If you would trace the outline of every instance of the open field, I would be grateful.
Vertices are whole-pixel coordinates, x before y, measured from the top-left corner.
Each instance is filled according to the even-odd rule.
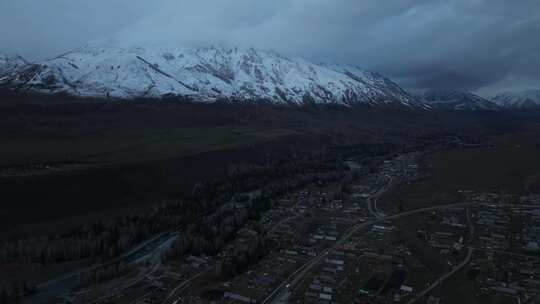
[[[456,128],[434,123],[436,115],[456,124],[451,114],[395,112],[391,110],[378,117],[376,110],[336,109],[320,112],[316,109],[221,107],[217,105],[201,110],[198,105],[83,105],[0,107],[0,118],[13,118],[3,121],[4,149],[1,155],[0,191],[5,199],[0,211],[0,237],[15,241],[47,234],[69,239],[74,227],[83,237],[92,232],[111,244],[112,252],[100,252],[97,244],[91,252],[93,259],[114,257],[114,242],[121,254],[137,243],[138,226],[153,232],[144,239],[166,230],[165,237],[181,235],[183,240],[195,234],[204,246],[169,248],[151,255],[167,260],[189,252],[214,254],[225,248],[223,256],[240,257],[222,261],[219,281],[233,275],[231,288],[256,299],[265,297],[277,286],[285,286],[281,280],[312,257],[340,259],[356,263],[357,248],[369,248],[370,256],[366,276],[354,275],[362,287],[373,278],[371,292],[390,298],[403,279],[418,292],[450,269],[448,265],[460,256],[449,256],[418,238],[418,229],[437,230],[434,213],[392,219],[387,228],[372,228],[373,239],[359,239],[349,244],[352,256],[345,252],[320,254],[351,225],[363,225],[361,219],[377,210],[388,215],[435,204],[455,204],[461,202],[460,189],[477,189],[489,191],[524,189],[525,181],[531,182],[540,170],[534,164],[538,140],[523,129],[489,127],[490,118],[480,117]],[[40,280],[54,276],[60,269],[37,266],[63,261],[62,256],[25,254],[33,259],[33,265],[13,258],[15,266],[20,267],[21,282],[30,276],[29,271],[40,272]],[[216,262],[211,259],[176,269],[181,276],[161,277],[159,262],[151,269],[153,280],[165,280],[169,289],[185,281],[185,269],[192,276]],[[271,258],[268,246],[253,242],[265,229],[276,234],[274,243],[293,248],[291,252],[276,250]],[[366,193],[383,193],[392,184],[399,185],[377,204],[377,200],[360,201],[347,199],[351,192],[365,198]],[[163,297],[163,290],[139,292],[138,287],[117,302],[143,297]],[[257,205],[245,204],[237,216],[236,211],[244,196],[255,203],[246,193],[258,193],[270,200]],[[243,279],[237,279],[242,272],[266,258],[271,262],[260,269],[265,274],[278,267],[279,272],[260,277],[258,271],[248,271]],[[222,297],[224,282],[213,282],[196,289],[197,293],[218,292]],[[120,229],[132,237],[128,246],[107,237]],[[244,229],[227,231],[225,221],[241,220],[245,216]],[[275,200],[297,188],[301,189],[287,205]],[[511,157],[520,158],[499,169],[492,164]],[[258,280],[273,278],[266,289],[257,289]],[[380,236],[398,228],[394,238],[385,239]],[[206,240],[215,238],[212,231],[221,231],[218,244]],[[356,174],[365,175],[361,183],[352,187]],[[492,190],[492,180],[502,180],[502,186]],[[356,163],[358,171],[349,172],[348,162]],[[75,251],[68,259],[81,259]],[[387,121],[398,114],[403,120]],[[316,279],[309,276],[303,287]],[[324,188],[326,181],[332,183],[329,189]],[[190,290],[179,290],[176,297]],[[219,179],[216,183],[197,183]],[[387,278],[396,282],[384,285]],[[180,229],[172,235],[168,229]],[[224,119],[210,119],[217,114]],[[118,268],[115,275],[124,275]]]
[[[149,129],[143,128],[109,129],[83,134],[64,134],[64,136],[46,136],[38,137],[22,136],[14,138],[9,138],[3,141],[3,148],[0,152],[0,166],[13,167],[44,163],[54,164],[71,162],[85,164],[112,164],[139,162],[152,160],[182,157],[211,151],[234,148],[240,145],[250,144],[292,134],[292,132],[284,129],[239,128],[222,126],[224,127],[215,127],[155,128]]]
[[[525,183],[528,177],[540,171],[540,148],[537,144],[540,140],[540,136],[536,133],[516,136],[505,136],[495,139],[492,147],[448,151],[435,155],[428,161],[431,165],[430,169],[433,182],[442,189],[445,184],[448,190],[474,188],[484,191],[501,191],[513,193],[524,193],[525,189]]]
[[[378,108],[347,109],[336,107],[279,107],[267,105],[195,104],[167,102],[110,102],[70,100],[15,99],[5,99],[0,106],[0,135],[2,139],[0,153],[0,191],[3,203],[0,207],[0,232],[11,230],[23,231],[21,225],[33,224],[28,229],[40,231],[41,227],[54,227],[84,222],[130,212],[136,213],[167,200],[173,200],[192,190],[195,183],[225,177],[231,164],[264,163],[269,160],[336,147],[345,147],[337,153],[346,153],[348,148],[359,143],[388,143],[400,146],[430,144],[433,140],[460,134],[473,138],[516,129],[521,124],[514,124],[518,118],[504,114],[481,115],[410,111],[406,109]],[[493,123],[502,119],[506,122],[502,125]]]
[[[435,292],[439,296],[444,299],[449,303],[476,304],[510,304],[517,303],[516,299],[512,297],[502,295],[498,293],[488,291],[483,293],[478,292],[475,280],[467,275],[467,273],[470,269],[470,267],[465,267],[465,268],[457,272],[442,283]]]
[[[271,141],[290,136],[290,132],[268,129],[263,130],[216,127],[201,129],[189,128],[169,130],[143,130],[122,133],[117,131],[109,133],[102,138],[74,139],[82,142],[81,146],[71,145],[71,141],[50,141],[48,145],[41,146],[41,140],[29,140],[25,144],[30,146],[28,150],[35,154],[32,158],[32,163],[37,160],[46,165],[38,166],[16,166],[3,170],[0,179],[0,191],[3,196],[3,203],[0,209],[0,218],[5,228],[15,224],[25,224],[51,220],[63,219],[66,223],[71,219],[76,222],[102,217],[104,212],[126,212],[125,208],[130,207],[129,212],[138,211],[144,206],[153,205],[167,199],[173,199],[185,192],[190,192],[194,183],[220,177],[226,176],[230,163],[263,162],[265,154],[261,153],[264,146],[270,149]],[[84,145],[96,153],[84,154],[65,160],[70,148],[84,153]],[[13,150],[22,145],[17,142],[7,142]]]
[[[405,210],[439,204],[444,204],[461,201],[462,197],[457,191],[474,189],[478,191],[522,194],[527,192],[527,183],[536,180],[535,176],[540,172],[540,148],[538,144],[540,137],[539,133],[528,133],[524,134],[499,136],[488,142],[489,146],[454,149],[447,151],[442,151],[426,156],[421,164],[421,169],[426,175],[414,183],[402,185],[385,195],[380,204],[382,209],[394,211],[400,207]]]

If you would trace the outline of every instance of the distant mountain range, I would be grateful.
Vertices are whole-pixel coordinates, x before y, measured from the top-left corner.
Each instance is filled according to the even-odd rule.
[[[435,108],[459,110],[472,110],[476,111],[480,110],[485,111],[495,111],[500,109],[498,105],[484,98],[470,92],[466,92],[454,90],[428,90],[419,97],[421,101]]]
[[[316,64],[300,58],[291,58],[272,51],[264,51],[252,49],[228,48],[216,46],[195,48],[136,47],[86,46],[51,59],[38,62],[28,62],[20,56],[0,55],[0,88],[20,93],[59,94],[82,97],[125,99],[182,97],[197,102],[213,102],[218,100],[232,102],[265,102],[296,105],[309,103],[320,104],[336,104],[348,106],[361,105],[396,105],[426,109],[433,108],[456,110],[494,111],[503,108],[527,108],[540,105],[540,90],[515,93],[502,93],[489,100],[472,93],[453,90],[429,90],[418,96],[413,96],[389,79],[376,73],[366,71],[356,66],[321,64]]]
[[[1,72],[0,85],[16,91],[52,94],[61,93],[75,96],[126,99],[177,96],[188,97],[196,101],[209,102],[221,99],[236,101],[266,101],[279,104],[330,103],[346,105],[365,104],[374,105],[395,103],[408,106],[423,106],[394,82],[378,74],[365,71],[355,66],[350,66],[315,64],[299,58],[289,58],[272,51],[218,47],[171,49],[157,48],[143,48],[93,47],[87,46],[45,61],[35,63],[11,62],[8,69]]]
[[[540,107],[540,90],[525,90],[527,91],[513,92],[507,92],[501,93],[493,97],[492,99],[495,103],[504,108],[529,108]]]

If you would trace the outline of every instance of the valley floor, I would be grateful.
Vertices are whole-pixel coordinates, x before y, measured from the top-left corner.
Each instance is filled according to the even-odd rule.
[[[522,269],[537,267],[534,240],[538,199],[534,192],[538,189],[540,129],[531,116],[509,117],[475,115],[458,117],[451,113],[420,113],[391,109],[326,109],[174,104],[14,104],[0,106],[0,118],[5,147],[0,158],[0,192],[3,196],[0,257],[2,302],[22,297],[22,302],[33,303],[64,301],[72,303],[230,303],[252,301],[267,303],[332,301],[337,302],[409,303],[452,299],[455,294],[466,290],[470,297],[467,303],[505,303],[536,296],[533,279],[518,275]],[[497,266],[508,262],[515,266],[511,269]]]

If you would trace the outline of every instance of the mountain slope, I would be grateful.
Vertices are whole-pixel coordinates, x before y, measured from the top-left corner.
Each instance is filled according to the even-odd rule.
[[[540,107],[540,90],[525,90],[527,91],[511,92],[507,92],[501,93],[492,98],[493,102],[504,108],[527,108]]]
[[[332,66],[311,63],[300,58],[288,58],[272,51],[260,51],[252,49],[232,49],[219,47],[170,49],[162,48],[145,48],[93,47],[87,46],[52,59],[35,64],[29,64],[19,68],[3,81],[3,85],[19,91],[27,91],[51,94],[62,93],[76,96],[95,97],[106,97],[127,99],[143,97],[156,98],[167,96],[185,96],[202,101],[212,101],[223,98],[231,100],[263,100],[279,103],[301,104],[310,102],[317,103],[335,103],[349,105],[360,103],[375,104],[398,103],[408,105],[417,105],[416,101],[396,84],[380,75],[364,71],[356,67]]]
[[[423,93],[422,100],[435,108],[459,110],[475,110],[494,111],[500,108],[492,102],[473,93],[453,90],[429,90]]]
[[[28,64],[28,62],[20,56],[16,56],[16,55],[13,56],[4,54],[0,54],[0,78],[2,74],[3,75],[10,73],[13,70],[21,67]]]

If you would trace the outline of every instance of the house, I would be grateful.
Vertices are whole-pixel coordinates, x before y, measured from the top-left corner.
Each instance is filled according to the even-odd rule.
[[[256,300],[250,298],[245,296],[240,295],[235,293],[230,292],[226,292],[225,291],[224,298],[227,298],[239,301],[245,303],[253,304],[251,303],[257,303]]]
[[[323,293],[319,293],[319,298],[323,300],[326,300],[331,301],[332,299],[332,295]]]
[[[409,286],[403,285],[401,285],[400,290],[402,293],[407,294],[411,294],[413,292],[413,288]]]

